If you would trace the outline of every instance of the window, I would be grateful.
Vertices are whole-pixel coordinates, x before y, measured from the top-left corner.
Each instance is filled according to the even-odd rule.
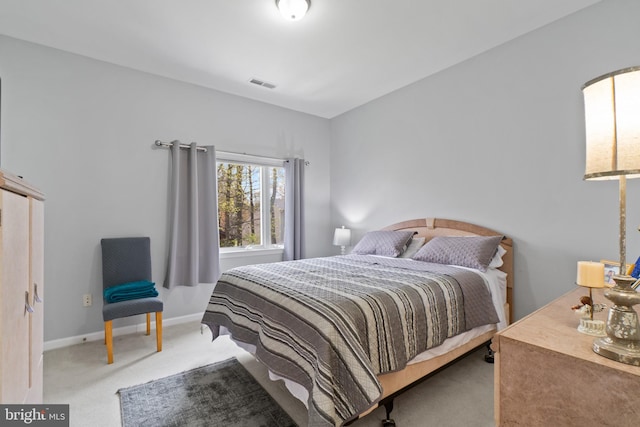
[[[284,239],[284,209],[285,183],[283,162],[251,156],[226,153],[219,153],[217,164],[219,227],[220,247],[223,251],[236,249],[259,249],[282,248]]]

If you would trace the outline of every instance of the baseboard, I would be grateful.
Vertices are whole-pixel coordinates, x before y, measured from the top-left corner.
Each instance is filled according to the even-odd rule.
[[[102,331],[81,335],[59,339],[44,342],[44,351],[46,351],[92,341],[104,341],[104,329]],[[165,327],[194,321],[198,321],[202,319],[202,312],[189,315],[176,317],[167,319],[163,319],[162,324]],[[138,324],[115,328],[113,330],[113,336],[144,332],[146,331],[146,321]],[[155,326],[154,315],[152,315],[151,329],[155,331]]]

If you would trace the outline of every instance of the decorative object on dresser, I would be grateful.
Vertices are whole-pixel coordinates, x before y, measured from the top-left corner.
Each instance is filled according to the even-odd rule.
[[[626,266],[626,178],[640,177],[640,126],[638,126],[638,116],[640,112],[640,67],[631,67],[612,72],[591,80],[583,85],[582,89],[584,96],[586,143],[586,167],[584,180],[618,179],[620,212],[619,231],[620,266]],[[621,269],[620,274],[614,276],[615,286],[605,292],[605,296],[615,304],[610,308],[606,326],[606,337],[596,339],[593,344],[593,350],[598,354],[623,363],[640,366],[640,325],[637,312],[633,309],[634,305],[640,303],[640,295],[631,286],[636,280]]]
[[[594,302],[592,288],[605,288],[604,264],[599,262],[585,261],[578,261],[576,285],[589,288],[589,297],[582,296],[580,300],[581,305],[572,307],[574,310],[578,311],[582,314],[578,328],[578,332],[596,336],[605,336],[605,324],[603,320],[597,320],[593,318],[594,312],[598,312],[603,310],[605,306]]]
[[[345,247],[350,245],[351,241],[351,230],[346,228],[343,226],[340,228],[336,228],[334,233],[333,244],[335,246],[341,246],[341,255],[345,255]]]
[[[600,263],[604,264],[605,283],[606,283],[614,287],[615,283],[612,276],[623,274],[625,270],[628,275],[633,271],[634,265],[628,263],[622,273],[621,272],[620,266],[619,262],[605,259],[601,259]]]
[[[0,170],[0,383],[0,404],[41,404],[43,399],[43,334],[44,322],[43,311],[44,289],[44,197],[42,193],[16,175]]]

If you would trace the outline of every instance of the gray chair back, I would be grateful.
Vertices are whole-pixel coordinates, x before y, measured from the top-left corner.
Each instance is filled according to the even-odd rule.
[[[150,237],[127,237],[125,238],[107,238],[101,239],[102,255],[102,261],[103,289],[116,285],[131,282],[146,280],[151,281],[151,270]]]

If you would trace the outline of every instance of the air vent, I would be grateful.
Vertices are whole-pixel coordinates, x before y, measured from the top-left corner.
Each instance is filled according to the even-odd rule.
[[[267,82],[254,78],[248,81],[253,84],[261,86],[269,89],[273,89],[276,88],[276,85],[271,83]]]

